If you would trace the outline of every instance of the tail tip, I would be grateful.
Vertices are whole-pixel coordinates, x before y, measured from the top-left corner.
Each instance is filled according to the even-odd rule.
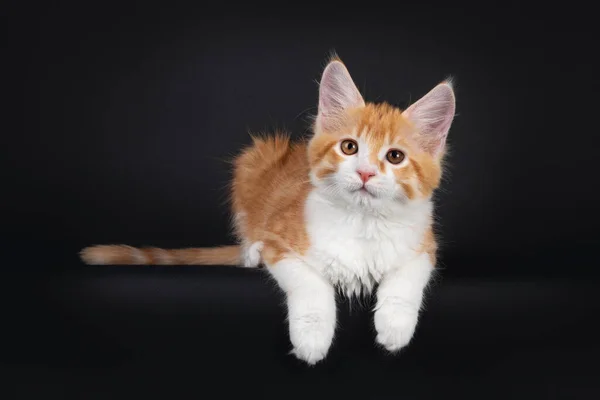
[[[106,254],[109,246],[91,246],[83,249],[79,252],[80,259],[85,263],[89,265],[102,265],[107,263],[107,259]]]

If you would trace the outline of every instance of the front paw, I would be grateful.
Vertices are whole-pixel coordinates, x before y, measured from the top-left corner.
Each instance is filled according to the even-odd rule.
[[[407,345],[413,337],[418,319],[418,311],[413,308],[402,305],[386,302],[375,311],[374,320],[375,326],[377,333],[376,341],[390,352],[396,352]]]
[[[335,328],[335,321],[320,314],[306,314],[290,319],[290,339],[294,348],[292,352],[296,357],[310,365],[313,365],[324,359],[327,354],[332,342]]]

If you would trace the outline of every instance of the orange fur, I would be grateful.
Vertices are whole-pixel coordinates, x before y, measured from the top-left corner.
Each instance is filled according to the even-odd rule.
[[[267,138],[255,138],[253,146],[245,150],[235,163],[232,193],[233,212],[240,216],[238,222],[238,235],[252,242],[260,241],[264,242],[263,258],[270,263],[276,262],[287,252],[296,252],[302,255],[308,248],[309,244],[304,222],[304,202],[310,190],[308,157],[305,143],[291,143],[289,137],[280,134]]]
[[[234,228],[240,241],[263,242],[262,258],[272,265],[289,252],[303,255],[310,245],[304,222],[304,203],[312,188],[309,175],[312,170],[316,179],[323,179],[337,171],[337,166],[344,159],[335,150],[343,136],[351,133],[369,142],[371,162],[382,171],[388,166],[376,156],[382,146],[393,145],[406,152],[409,161],[402,167],[393,169],[397,183],[402,186],[407,197],[411,199],[430,196],[440,183],[441,173],[441,157],[434,157],[420,148],[418,135],[410,122],[403,114],[401,110],[386,103],[378,104],[366,103],[364,107],[350,109],[327,130],[315,125],[315,134],[309,141],[291,142],[288,136],[278,133],[270,137],[253,137],[253,143],[234,160],[234,173],[231,189],[231,205],[235,220]],[[122,245],[88,247],[81,252],[81,258],[88,264],[217,264],[236,265],[241,262],[240,246],[227,246],[218,248],[169,250],[153,248],[139,249]],[[422,252],[427,252],[434,262],[436,247],[435,238],[430,228],[423,240]]]
[[[422,253],[426,253],[428,254],[432,264],[434,266],[436,265],[437,257],[437,244],[435,235],[431,226],[425,233],[420,251]]]
[[[412,125],[403,115],[401,110],[386,103],[367,103],[364,107],[351,110],[347,113],[345,121],[333,130],[328,130],[316,135],[311,141],[309,147],[310,166],[317,171],[317,177],[321,179],[328,174],[336,171],[336,165],[342,160],[334,149],[341,137],[351,132],[355,132],[356,137],[365,138],[371,149],[370,160],[383,173],[385,166],[385,162],[378,159],[377,154],[385,144],[396,146],[408,153],[409,163],[405,167],[393,169],[397,183],[402,186],[409,199],[414,199],[418,196],[429,197],[439,185],[442,171],[441,166],[442,157],[434,157],[421,149],[417,133]]]
[[[121,265],[195,265],[199,264],[210,265],[238,265],[240,262],[240,246],[227,246],[203,249],[197,248],[167,250],[169,249],[151,248],[139,248],[123,245],[99,245],[85,248],[80,253],[81,258],[88,264]]]

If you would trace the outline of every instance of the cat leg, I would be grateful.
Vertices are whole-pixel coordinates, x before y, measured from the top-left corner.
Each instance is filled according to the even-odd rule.
[[[311,365],[313,365],[325,358],[332,342],[336,324],[336,309],[335,292],[333,286],[328,282],[312,268],[299,259],[291,258],[285,258],[272,265],[268,265],[268,270],[275,279],[281,289],[285,292],[287,301],[289,332],[290,340],[293,346],[293,355]]]
[[[389,271],[382,280],[377,291],[377,300],[375,309],[374,320],[377,336],[376,341],[389,351],[396,352],[409,343],[412,338],[416,328],[423,298],[423,293],[429,281],[433,268],[430,258],[427,254],[421,254],[412,261],[401,267]]]
[[[241,263],[243,267],[252,268],[258,267],[262,261],[261,253],[264,246],[263,241],[251,241],[247,236],[247,213],[242,211],[235,213],[233,221],[234,229],[238,238],[240,239],[241,251]]]
[[[259,241],[248,244],[243,243],[242,248],[242,262],[244,267],[250,268],[254,268],[259,266],[262,261],[261,254],[264,244],[262,241]]]

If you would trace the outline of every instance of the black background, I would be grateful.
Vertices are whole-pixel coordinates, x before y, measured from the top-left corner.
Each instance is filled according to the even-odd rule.
[[[74,393],[86,398],[111,398],[118,394],[199,395],[213,389],[265,394],[317,396],[325,389],[335,396],[367,394],[368,398],[430,398],[437,394],[550,398],[589,398],[597,392],[597,311],[599,193],[597,189],[598,85],[593,13],[574,4],[540,7],[504,2],[477,6],[445,5],[366,4],[332,7],[291,4],[281,8],[227,4],[178,7],[175,3],[159,5],[22,4],[9,6],[4,16],[8,30],[4,63],[6,113],[2,130],[2,279],[2,361],[9,390],[26,399],[36,393]],[[316,112],[318,78],[331,51],[337,51],[368,101],[387,101],[404,108],[448,76],[455,78],[458,114],[450,132],[448,172],[436,201],[441,239],[440,270],[415,340],[398,358],[376,349],[368,305],[340,303],[341,327],[329,359],[315,368],[306,368],[285,353],[289,351],[282,295],[263,273],[231,268],[85,267],[76,256],[86,244],[111,243],[173,247],[230,244],[227,204],[228,159],[249,142],[248,133],[287,129],[297,138],[308,134],[310,116]]]

